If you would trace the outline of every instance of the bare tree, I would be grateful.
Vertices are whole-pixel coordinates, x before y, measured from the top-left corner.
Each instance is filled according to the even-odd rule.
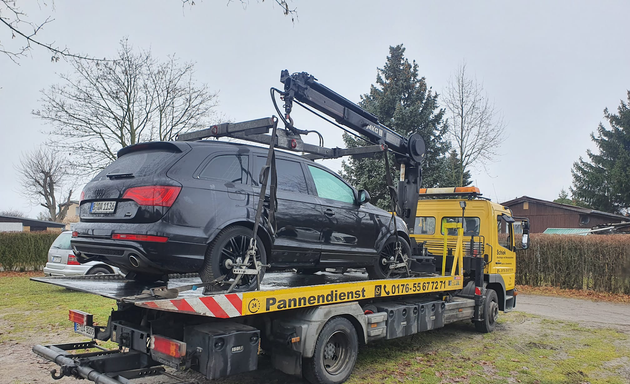
[[[294,7],[290,7],[288,3],[292,0],[275,0],[271,1],[274,2],[281,7],[282,11],[285,16],[290,16],[293,23],[297,17],[297,9]],[[245,8],[249,5],[249,0],[239,0],[242,6]],[[182,0],[183,4],[188,4],[192,5],[196,4],[194,0]],[[228,0],[228,4],[232,2],[232,0]],[[262,0],[263,2],[266,0]]]
[[[99,59],[85,55],[81,55],[71,51],[66,47],[62,47],[52,42],[48,43],[39,39],[42,31],[46,25],[54,21],[53,16],[48,16],[45,20],[36,22],[30,20],[28,16],[18,4],[18,0],[0,0],[0,26],[5,27],[5,31],[8,32],[5,36],[10,36],[12,42],[6,47],[6,39],[0,38],[0,54],[3,54],[17,64],[20,58],[26,56],[31,49],[36,46],[46,49],[51,53],[51,61],[56,62],[62,57],[67,58],[95,61],[108,61],[105,59]],[[297,12],[295,8],[289,7],[289,0],[274,0],[274,2],[280,6],[284,15],[289,16],[293,22],[297,16]],[[50,6],[52,11],[54,11],[54,0],[40,0],[37,5]],[[181,0],[183,6],[187,5],[192,6],[196,3],[194,0]],[[248,6],[249,0],[239,0],[244,7]]]
[[[70,52],[67,47],[62,47],[53,43],[46,43],[39,39],[39,35],[46,25],[55,20],[49,15],[45,20],[36,22],[30,20],[28,16],[18,4],[18,0],[0,0],[0,26],[4,26],[8,34],[11,38],[12,43],[6,44],[6,39],[0,39],[0,54],[3,54],[15,63],[22,57],[26,56],[31,49],[36,46],[46,49],[51,53],[51,61],[56,62],[62,57],[69,58],[103,61],[103,59],[98,59]],[[39,5],[47,6],[50,4],[51,9],[54,10],[54,0],[37,2]]]
[[[497,149],[504,140],[505,124],[484,92],[483,86],[475,80],[467,77],[466,65],[462,63],[454,77],[449,82],[446,88],[445,95],[443,99],[450,117],[449,131],[449,137],[458,154],[460,163],[459,172],[459,186],[463,185],[465,172],[469,171],[472,166],[484,165],[498,154]]]
[[[14,217],[25,218],[26,216],[24,213],[18,210],[14,209],[10,209],[8,210],[0,211],[0,216],[9,216]]]
[[[40,149],[22,156],[17,170],[20,176],[20,180],[25,193],[34,204],[39,204],[47,210],[50,220],[58,222],[62,222],[65,218],[73,191],[73,188],[65,189],[64,184],[68,178],[68,162],[56,152],[49,148],[47,149]],[[59,202],[65,203],[59,207]]]
[[[72,75],[61,75],[63,85],[55,85],[43,92],[42,109],[33,111],[34,115],[52,125],[51,136],[51,145],[70,153],[81,174],[89,174],[101,169],[114,160],[119,149],[139,142],[172,140],[178,133],[207,126],[213,114],[213,109],[217,104],[217,94],[210,92],[205,84],[197,85],[193,79],[194,65],[189,63],[181,64],[173,57],[162,63],[153,58],[150,51],[134,52],[127,40],[122,39],[118,60],[110,62],[96,62],[80,60],[72,60],[75,71]]]

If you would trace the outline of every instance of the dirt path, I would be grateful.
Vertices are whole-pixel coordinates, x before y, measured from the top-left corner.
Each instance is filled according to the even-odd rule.
[[[549,296],[529,295],[519,294],[517,298],[517,305],[515,310],[559,320],[576,322],[582,325],[609,327],[618,328],[630,332],[630,304],[625,304],[605,302],[595,302],[590,300],[565,298]]]

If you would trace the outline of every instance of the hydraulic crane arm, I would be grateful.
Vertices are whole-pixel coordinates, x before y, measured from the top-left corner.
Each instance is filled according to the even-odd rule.
[[[295,73],[291,75],[284,69],[281,73],[281,81],[284,85],[285,112],[290,115],[293,99],[308,105],[333,118],[339,123],[366,137],[372,144],[385,145],[399,156],[407,157],[410,162],[420,163],[424,156],[425,148],[423,138],[415,132],[407,139],[379,122],[377,117],[366,111],[359,106],[318,82],[315,77],[305,72]]]
[[[421,181],[421,164],[425,154],[425,144],[423,138],[416,132],[406,138],[380,123],[377,117],[364,110],[359,106],[323,85],[317,82],[316,78],[305,72],[291,74],[285,69],[281,73],[281,81],[284,85],[284,91],[285,111],[287,120],[291,122],[290,115],[294,100],[305,104],[334,119],[338,123],[361,135],[373,144],[383,146],[395,153],[396,160],[400,167],[400,179],[397,192],[398,198],[399,213],[411,231],[413,231],[417,207],[419,189]]]

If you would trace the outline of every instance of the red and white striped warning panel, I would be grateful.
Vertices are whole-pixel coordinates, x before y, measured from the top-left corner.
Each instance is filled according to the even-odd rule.
[[[242,293],[235,293],[183,299],[174,299],[170,300],[166,299],[153,301],[137,302],[136,305],[141,307],[159,309],[167,311],[187,313],[219,318],[229,318],[242,316]]]

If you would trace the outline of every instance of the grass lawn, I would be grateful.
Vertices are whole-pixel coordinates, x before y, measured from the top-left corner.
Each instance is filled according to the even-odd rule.
[[[630,334],[628,330],[584,327],[575,323],[550,320],[520,312],[501,314],[496,331],[490,334],[478,334],[471,323],[464,322],[450,325],[444,328],[396,340],[376,342],[360,348],[358,362],[348,383],[530,383],[534,384],[553,383],[614,383],[622,384],[630,382]],[[30,281],[27,274],[0,275],[0,349],[19,344],[65,343],[71,334],[71,324],[67,318],[68,309],[77,309],[93,313],[96,322],[105,323],[116,302],[98,296],[70,291],[59,287]],[[274,372],[268,366],[268,360],[262,359],[259,367],[261,371],[219,380],[220,383],[288,383],[299,382],[288,376]]]
[[[30,276],[41,276],[41,273],[23,273],[23,274],[0,275],[0,328],[5,331],[0,332],[0,342],[15,341],[19,342],[32,337],[31,335],[61,332],[69,330],[72,324],[68,319],[68,310],[73,309],[83,310],[94,314],[94,322],[106,324],[108,318],[111,311],[116,305],[115,301],[98,296],[72,291],[56,286],[30,281]],[[42,340],[41,342],[55,342],[51,340]]]

